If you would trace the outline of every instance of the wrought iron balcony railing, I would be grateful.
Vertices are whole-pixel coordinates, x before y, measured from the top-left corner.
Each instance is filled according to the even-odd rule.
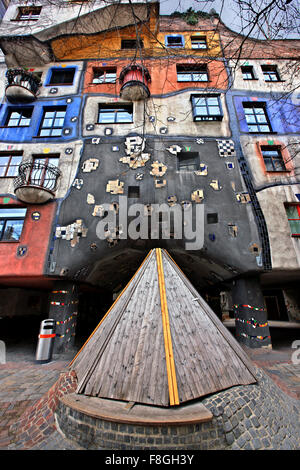
[[[36,99],[41,82],[39,77],[21,68],[16,68],[12,69],[8,69],[6,73],[6,96],[9,101],[13,103],[26,102],[30,102]]]
[[[18,198],[19,199],[25,202],[32,203],[43,203],[54,197],[57,186],[58,180],[61,174],[60,170],[52,164],[39,161],[28,161],[20,164],[18,170],[18,176],[14,178],[14,184],[15,192]]]

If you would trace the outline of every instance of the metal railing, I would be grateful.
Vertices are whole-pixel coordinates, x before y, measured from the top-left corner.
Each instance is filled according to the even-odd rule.
[[[14,178],[14,186],[15,190],[16,190],[22,187],[35,187],[39,189],[43,189],[49,192],[54,193],[57,187],[58,178],[60,177],[61,173],[59,169],[55,166],[49,163],[38,161],[28,161],[20,164],[18,170],[19,175]]]
[[[32,92],[36,96],[39,88],[41,84],[40,78],[33,74],[21,68],[16,68],[12,69],[8,69],[6,73],[6,88],[13,86],[19,86],[24,88]]]

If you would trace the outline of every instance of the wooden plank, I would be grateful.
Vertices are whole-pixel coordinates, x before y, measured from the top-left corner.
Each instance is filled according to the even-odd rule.
[[[84,357],[82,357],[81,364],[76,365],[74,361],[73,368],[78,376],[78,392],[83,392],[87,383],[91,378],[104,350],[108,343],[119,321],[125,310],[127,305],[131,298],[131,296],[135,289],[149,260],[149,253],[148,255],[132,280],[123,291],[124,295],[119,296],[119,302],[114,304],[114,308],[110,309],[104,320],[100,322],[99,328],[97,328],[84,350]],[[84,371],[84,375],[82,375],[80,381],[80,375],[78,375]],[[98,333],[96,336],[96,330]]]
[[[137,302],[139,299],[138,295],[152,263],[150,256],[147,266],[144,271],[142,277],[139,281],[138,288],[132,294],[122,318],[122,324],[119,324],[110,343],[99,364],[99,381],[101,381],[101,389],[99,388],[94,392],[99,396],[107,396],[113,398],[123,396],[122,389],[122,385],[125,378],[125,370],[130,370],[129,355],[132,347],[136,346],[136,334],[133,335],[133,328],[132,321],[134,322],[135,316],[137,312]],[[127,396],[123,399],[135,401],[134,397]]]
[[[144,264],[147,260],[151,253],[151,251],[150,251],[139,268],[131,279],[127,284],[123,290],[116,299],[112,305],[104,316],[99,323],[92,333],[78,352],[73,359],[69,364],[70,368],[79,355],[83,350],[87,344],[91,339],[94,335],[105,319],[111,311],[119,301],[119,300],[125,293],[125,292],[132,282],[135,277],[136,277],[138,273],[142,268]]]
[[[167,289],[167,294],[170,311],[172,311],[171,320],[172,333],[174,338],[174,348],[176,348],[176,362],[178,373],[182,378],[182,386],[180,389],[180,393],[182,401],[189,400],[208,393],[207,390],[211,390],[216,387],[210,372],[204,372],[203,368],[204,364],[209,364],[209,358],[203,345],[202,328],[194,324],[194,306],[187,302],[186,297],[186,288],[178,277],[169,272],[171,267],[165,266]],[[181,358],[185,357],[185,363],[181,366]],[[191,392],[189,383],[193,383],[193,388]],[[184,344],[186,349],[183,353],[182,350]]]
[[[224,326],[222,323],[203,300],[199,294],[186,277],[167,251],[164,251],[169,258],[171,263],[180,276],[188,282],[188,286],[194,297],[199,304],[203,310],[208,316],[217,328],[222,335],[231,346],[249,371],[253,377],[257,382],[256,376],[256,372],[254,367],[251,363],[249,359],[241,347]]]
[[[184,400],[191,399],[190,392],[186,384],[191,381],[190,371],[194,370],[194,384],[195,392],[200,396],[204,394],[227,388],[240,383],[239,377],[241,374],[245,378],[245,369],[248,382],[253,382],[252,378],[243,364],[235,354],[208,316],[203,312],[198,303],[192,301],[193,297],[185,281],[176,274],[172,272],[173,267],[166,261],[165,268],[165,272],[169,310],[173,312],[171,316],[172,324],[172,333],[174,338],[175,358],[178,375],[183,375],[183,390],[180,389],[180,395],[184,394]],[[178,347],[182,341],[182,336],[189,339],[189,347],[185,367],[181,368],[180,358],[180,354],[177,353]],[[203,359],[209,366],[204,375],[199,361],[195,370],[193,362],[189,359],[194,356]],[[176,335],[180,331],[183,335]]]
[[[179,403],[178,391],[177,384],[175,366],[173,351],[171,334],[170,329],[169,316],[166,296],[164,275],[163,268],[161,250],[156,248],[156,254],[158,274],[160,297],[164,336],[165,346],[166,362],[168,378],[170,401],[171,406],[180,404]]]

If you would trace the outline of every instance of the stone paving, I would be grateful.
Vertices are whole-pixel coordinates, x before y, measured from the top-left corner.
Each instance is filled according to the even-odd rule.
[[[300,374],[299,365],[291,363],[291,350],[278,351],[266,350],[250,350],[246,348],[246,352],[258,367],[259,387],[252,385],[232,388],[207,398],[202,401],[214,414],[213,427],[208,433],[209,439],[203,442],[203,448],[250,449],[300,449],[299,425],[300,421],[299,409],[300,403]],[[52,363],[39,365],[34,362],[34,355],[29,351],[23,351],[21,347],[17,353],[8,351],[6,364],[0,365],[0,450],[26,449],[39,450],[84,450],[80,446],[62,436],[56,428],[53,413],[54,407],[48,411],[48,424],[40,420],[37,412],[38,406],[45,412],[51,388],[56,384],[61,375],[66,373],[69,362],[77,351],[72,351],[64,356],[54,356]],[[20,434],[21,427],[23,422],[23,429],[27,426],[31,433],[32,441],[27,434]]]

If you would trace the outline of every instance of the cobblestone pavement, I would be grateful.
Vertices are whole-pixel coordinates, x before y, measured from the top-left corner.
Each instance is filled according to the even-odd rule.
[[[207,398],[203,402],[212,412],[214,416],[214,423],[225,448],[232,449],[289,449],[300,448],[299,434],[300,378],[300,366],[291,362],[291,349],[278,351],[266,350],[251,350],[245,348],[246,352],[261,371],[266,371],[266,375],[259,371],[261,386],[258,393],[256,386],[235,387]],[[42,365],[35,364],[33,351],[21,347],[17,350],[12,350],[7,352],[7,363],[0,366],[0,450],[10,450],[26,448],[22,443],[21,435],[16,436],[19,424],[30,409],[34,410],[38,403],[42,403],[48,392],[58,380],[61,374],[66,372],[69,362],[77,351],[72,351],[62,356],[54,356],[52,362]],[[57,431],[53,422],[53,414],[49,413],[51,423],[47,427],[44,422],[43,437],[29,449],[60,450],[78,450],[83,449],[64,437]],[[207,443],[207,448],[213,448],[211,443]]]

